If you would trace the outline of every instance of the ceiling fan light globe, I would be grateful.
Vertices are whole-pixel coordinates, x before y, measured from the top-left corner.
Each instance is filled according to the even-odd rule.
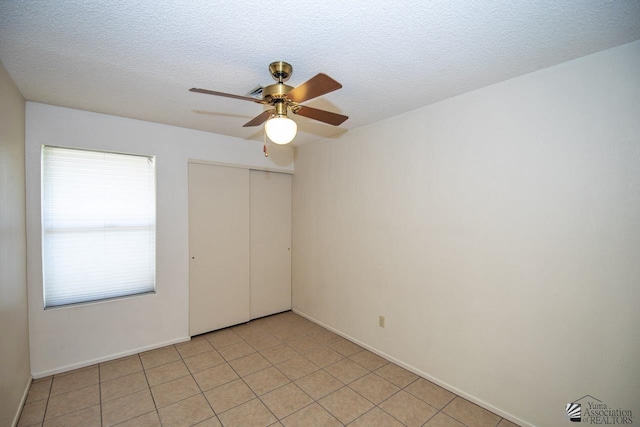
[[[297,123],[288,117],[275,117],[268,120],[265,124],[265,131],[270,140],[275,143],[282,145],[287,144],[295,138],[297,131]]]

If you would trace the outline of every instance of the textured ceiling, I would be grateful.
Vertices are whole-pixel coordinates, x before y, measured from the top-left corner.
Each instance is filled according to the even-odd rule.
[[[350,119],[337,128],[297,116],[299,129],[296,144],[339,135],[345,131],[488,85],[640,38],[640,0],[516,0],[490,1],[454,0],[357,1],[323,0],[242,1],[112,0],[57,0],[43,1],[1,0],[0,5],[0,59],[27,100],[198,129],[248,139],[262,140],[262,127],[242,129],[242,125],[265,108],[258,104],[188,92],[189,87],[198,87],[244,95],[256,86],[272,84],[267,64],[278,59],[292,63],[294,71],[288,84],[295,86],[323,71],[342,83],[344,88],[304,104],[348,115]]]

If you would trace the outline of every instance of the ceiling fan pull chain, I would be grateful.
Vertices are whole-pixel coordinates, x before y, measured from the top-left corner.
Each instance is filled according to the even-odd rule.
[[[267,157],[269,156],[267,148],[267,144],[266,131],[264,131],[263,134],[264,141],[263,150],[265,157]]]

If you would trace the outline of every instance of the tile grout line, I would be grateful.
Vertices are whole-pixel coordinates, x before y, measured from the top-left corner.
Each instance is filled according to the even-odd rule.
[[[444,410],[447,406],[453,402],[453,401],[459,396],[454,394],[454,397],[438,411],[438,413],[433,416],[432,418],[436,416],[439,413],[441,413],[446,416],[454,420],[462,425],[466,427],[468,427],[468,424],[467,424],[462,421],[457,419],[455,416],[447,414]]]
[[[186,364],[182,355],[176,347],[176,350],[180,356],[181,360],[185,365],[189,374],[193,379],[204,398],[214,414],[214,417],[220,421],[217,413],[213,408],[208,400],[204,394],[205,393],[202,389],[197,381],[194,376],[194,373],[190,370]],[[223,365],[221,364],[226,364],[237,374],[233,368],[229,363],[214,345],[205,337],[205,339],[213,349],[209,351],[215,351],[221,357],[224,362],[220,364],[212,366],[215,367]],[[217,388],[235,381],[235,379],[228,382],[224,383],[212,388],[211,390]],[[194,396],[190,396],[190,397],[183,399],[173,403],[174,404],[185,400]],[[231,345],[237,344],[238,342],[226,345],[219,348],[227,347]],[[207,352],[203,352],[196,354],[188,357],[193,357]],[[208,367],[196,372],[201,372],[205,370],[212,368]],[[214,331],[203,334],[198,335],[202,336],[214,332],[218,331]],[[221,329],[223,330],[230,329],[231,327],[226,328]],[[239,375],[237,376],[241,379]],[[238,337],[241,338],[243,337]],[[208,391],[210,390],[205,390]],[[238,406],[240,405],[235,405]],[[205,421],[207,420],[202,420]]]
[[[288,345],[287,346],[297,353],[306,360],[307,360],[319,368],[317,371],[312,372],[297,379],[296,381],[307,377],[317,372],[322,371],[331,377],[336,379],[342,385],[338,389],[331,392],[317,400],[310,396],[314,403],[315,403],[324,410],[337,421],[344,426],[344,424],[320,402],[320,400],[348,386],[348,384],[345,384],[326,370],[325,368],[340,362],[348,357],[332,348],[331,348],[329,344],[322,344],[316,341],[322,347],[319,349],[326,348],[330,349],[341,355],[341,359],[324,367],[318,366],[306,357],[305,354]],[[297,337],[291,341],[294,341],[310,336],[313,340],[313,334],[307,334],[301,337]],[[315,350],[312,350],[306,353],[312,353]],[[299,410],[305,409],[303,407]],[[280,363],[287,362],[284,361]],[[306,406],[312,405],[310,404]]]
[[[228,360],[227,362],[231,368],[238,376],[240,380],[242,380],[245,385],[253,392],[256,397],[262,404],[262,405],[266,407],[269,412],[273,415],[276,420],[277,423],[281,420],[276,415],[265,403],[257,393],[249,386],[244,379],[231,365]],[[245,343],[255,350],[255,351],[263,357],[259,351],[258,351],[242,337],[241,337]],[[273,367],[280,372],[274,364],[267,360],[271,365],[271,367]],[[264,370],[270,368],[267,368],[260,370],[253,373],[247,375],[251,375],[257,372],[260,372]],[[291,381],[290,382],[284,385],[273,390],[272,391],[276,390],[289,384]],[[262,395],[265,395],[271,392],[271,391],[267,392]],[[226,412],[230,410],[233,409],[233,408],[231,408],[226,411],[223,412]],[[241,405],[236,405],[234,408],[237,407]],[[246,401],[242,404],[247,403]],[[288,376],[287,379],[289,379]]]
[[[357,418],[363,417],[362,416],[376,408],[377,408],[382,411],[386,414],[390,416],[394,419],[395,419],[402,424],[404,424],[394,416],[395,415],[390,414],[382,408],[379,407],[379,405],[394,396],[404,390],[401,388],[392,394],[390,395],[378,404],[375,403],[370,401],[367,397],[363,396],[355,390],[353,390],[349,385],[345,386],[348,387],[360,396],[361,396],[374,405],[375,406]],[[356,381],[358,380],[354,380],[354,382]]]
[[[429,405],[437,409],[437,412],[426,421],[423,425],[424,426],[432,419],[440,413],[444,414],[445,416],[449,417],[458,422],[463,426],[468,427],[466,424],[454,417],[444,412],[443,412],[445,408],[459,396],[453,393],[453,397],[442,406],[442,408],[438,408],[431,405]],[[415,380],[408,384],[403,388],[406,392],[425,403],[428,404],[425,400],[406,389],[411,385],[415,383],[424,378],[419,376]]]
[[[176,346],[176,350],[179,355],[182,362],[185,366],[191,377],[200,391],[200,393],[213,413],[213,417],[210,417],[204,420],[197,422],[199,423],[205,421],[214,417],[221,425],[222,423],[218,417],[218,415],[211,405],[211,404],[206,397],[200,385],[195,378],[193,374],[187,365],[182,354]],[[213,349],[215,351],[226,361],[226,360],[209,341],[205,337],[205,340]],[[190,398],[195,396],[191,396],[176,402],[172,403],[172,405]],[[195,356],[203,353],[199,353],[192,356]]]
[[[463,425],[463,426],[468,427],[468,425],[462,421],[456,418],[456,417],[445,412],[444,413],[444,409],[452,403],[456,398],[461,397],[456,394],[454,394],[454,397],[448,402],[442,408],[439,412],[441,412],[445,415],[449,417]]]
[[[149,393],[151,396],[154,407],[154,410],[141,414],[135,416],[129,419],[121,421],[113,425],[115,427],[130,421],[141,417],[153,412],[157,413],[159,417],[153,396],[150,389],[150,385],[148,382],[146,375],[146,371],[140,357],[140,353],[137,353],[126,357],[123,359],[137,357],[138,360],[142,369],[142,373],[145,378]],[[104,403],[108,403],[117,399],[139,393],[146,390],[139,390],[125,395],[112,398],[104,402]],[[131,373],[105,381],[105,383],[112,381],[116,381],[124,378],[138,374],[140,371],[135,372]],[[100,393],[101,426],[105,427],[103,421],[102,416],[103,410],[102,406],[103,404],[101,397],[101,391]],[[101,377],[100,368],[104,364],[99,362],[98,366],[99,370],[99,380]],[[106,362],[105,364],[107,365],[112,362]],[[102,383],[100,380],[100,391]]]
[[[53,381],[53,375],[51,378],[51,384],[50,382],[47,398],[41,400],[46,400],[45,407],[45,408],[42,415],[42,421],[40,422],[41,426],[44,422],[46,416],[46,412],[48,407]],[[34,404],[38,402],[39,401],[28,403],[27,405],[26,401],[28,400],[28,396],[34,383],[33,377],[29,386],[29,391],[27,392],[27,396],[19,417],[18,416],[17,425],[21,424],[20,423],[20,421],[24,412],[24,408],[28,405]],[[30,424],[33,426],[33,425],[37,425],[38,423],[34,424]]]
[[[440,413],[442,413],[446,416],[450,416],[442,411],[446,408],[446,407],[458,396],[454,394],[452,398],[444,405],[440,408],[434,407],[436,406],[430,405],[431,406],[438,410],[421,425],[424,427],[434,418]],[[405,389],[411,385],[419,381],[422,377],[419,376],[401,389],[405,391],[405,392],[425,403],[429,405],[428,403],[418,396]],[[453,417],[450,417],[454,420],[460,422],[463,426],[468,427],[467,425],[459,421]]]
[[[50,419],[53,420],[59,418],[85,410],[92,407],[97,405],[90,405],[84,407],[67,412],[63,413]],[[76,389],[60,393],[52,397],[56,397],[71,393],[96,386],[98,384],[89,384],[91,385],[86,385]],[[47,399],[47,408],[48,410],[49,399]],[[42,425],[45,421],[43,418]],[[38,424],[33,424],[29,426],[37,425]],[[46,399],[41,399],[44,400]],[[46,410],[45,413],[46,415]]]
[[[373,405],[375,406],[351,421],[352,423],[374,409],[377,408],[404,425],[404,423],[397,419],[394,415],[389,413],[379,406],[379,405],[402,391],[404,391],[432,408],[436,409],[436,412],[426,420],[423,426],[439,413],[441,410],[428,403],[421,398],[406,390],[410,385],[418,381],[421,377],[418,376],[403,387],[400,387],[377,374],[375,371],[390,363],[388,360],[386,363],[372,370],[351,359],[355,355],[367,350],[365,349],[350,356],[345,356],[339,361],[327,366],[328,367],[347,359],[354,363],[355,363],[368,371],[369,372],[355,379],[347,384],[343,384],[342,388],[347,387]],[[373,374],[395,386],[399,389],[390,395],[378,404],[375,403],[352,388],[351,384],[368,375]],[[326,367],[321,369],[328,374],[333,377],[330,372],[326,371]],[[454,396],[447,404],[451,402],[457,395]],[[318,402],[320,406],[324,407]],[[338,379],[341,383],[343,382]]]
[[[341,383],[342,386],[335,390],[320,398],[321,399],[322,399],[346,387],[349,387],[348,384],[344,384],[342,381],[335,377],[330,373],[325,370],[326,367],[322,367],[317,365],[306,357],[305,354],[290,346],[287,347],[291,348],[302,357],[306,360],[307,360],[315,366],[319,368],[319,369],[301,377],[297,379],[296,380],[296,381],[307,377],[316,373],[320,371],[322,371],[331,377],[336,379],[337,381]],[[322,404],[319,400],[314,399],[313,397],[309,396],[312,400],[313,402],[297,411],[293,412],[296,413],[311,405],[315,403],[320,407],[324,409],[328,414],[341,424],[343,423],[332,413],[324,406]],[[348,358],[348,357],[332,348],[327,344],[323,345],[319,343],[317,341],[315,342],[322,346],[317,350],[319,350],[323,348],[327,348],[332,350],[335,351],[343,357],[339,360],[331,364],[327,365],[328,366],[332,366],[332,365],[340,362]],[[308,334],[301,337],[298,337],[293,340],[294,341],[305,338],[306,337],[311,337],[312,340],[314,335],[316,334]],[[310,353],[314,351],[315,350],[311,350],[306,353]],[[358,417],[350,422],[354,422]],[[295,384],[295,380],[291,382]],[[287,361],[284,361],[280,363],[284,363]],[[299,388],[299,386],[295,385]],[[303,392],[304,394],[304,390],[302,390]],[[372,410],[373,408],[369,409]],[[363,413],[361,416],[364,415]]]
[[[102,396],[102,392],[101,385],[102,387],[101,380],[101,366],[102,365],[98,364],[98,393],[99,391],[98,396],[99,398],[98,403],[100,407],[100,425],[101,427],[104,425],[103,418]]]
[[[44,422],[46,418],[46,414],[49,408],[49,404],[51,396],[52,388],[53,386],[54,376],[52,376],[50,385],[49,386],[49,390],[47,398],[47,401],[45,405],[45,410],[43,414],[43,418],[42,422],[44,425]],[[33,384],[33,381],[31,385],[30,388]]]
[[[142,367],[142,371],[146,381],[149,392],[150,395],[155,409],[155,411],[162,426],[162,421],[160,418],[158,407],[156,403],[155,398],[151,390],[151,388],[147,375],[147,373],[141,358],[140,353],[137,353],[136,356],[137,356],[141,366]],[[158,365],[161,366],[163,365]]]
[[[287,341],[283,343],[289,348],[290,348],[300,356],[311,363],[319,369],[308,374],[302,376],[294,381],[290,382],[300,389],[300,387],[294,382],[304,378],[305,378],[314,374],[320,371],[324,372],[342,384],[342,386],[338,390],[345,387],[347,386],[328,372],[325,371],[323,367],[317,365],[306,357],[305,354],[290,346]],[[320,401],[308,395],[305,391],[301,389],[302,392],[310,398],[311,398],[312,402],[296,411],[290,414],[283,418],[283,419],[296,413],[301,411],[306,408],[314,404],[314,403],[324,410],[334,419],[340,424],[344,425],[339,419],[320,403]],[[307,337],[311,337],[313,340],[313,334],[307,334],[300,337],[297,337],[290,341],[295,341]],[[282,374],[286,376],[276,365],[274,365]],[[329,395],[337,390],[336,390],[326,395],[321,397],[321,399]],[[331,348],[327,345],[322,345],[321,349],[322,347]],[[284,363],[292,358],[279,362]],[[343,357],[340,361],[345,359],[347,357]],[[342,357],[342,354],[338,352]],[[314,352],[312,351],[306,353]],[[338,363],[339,361],[334,362]]]
[[[268,406],[262,399],[262,397],[272,392],[280,389],[292,384],[299,389],[295,381],[290,378],[283,372],[281,370],[277,365],[265,358],[270,364],[270,367],[274,368],[286,378],[287,378],[288,382],[267,392],[260,396],[256,394],[250,386],[246,382],[242,376],[231,366],[230,362],[225,359],[231,368],[238,376],[240,380],[242,380],[245,385],[253,392],[256,397],[267,409],[273,415],[277,422],[279,422],[283,419],[294,414],[315,403],[319,404],[314,398],[310,396],[303,390],[301,390],[305,395],[311,399],[311,403],[310,403],[299,409],[289,414],[282,418],[279,418]],[[305,356],[294,348],[290,346],[285,342],[277,338],[275,338],[282,342],[282,344],[293,350],[296,354],[302,357],[307,360]],[[255,353],[259,355],[264,358],[261,352],[248,342],[243,336],[239,337],[244,340],[245,343],[254,349]],[[270,368],[269,367],[247,374],[247,376]],[[318,371],[313,371],[315,372],[310,373],[297,379],[300,379],[310,375]],[[280,364],[284,363],[292,359],[291,358],[284,360],[279,363]],[[300,339],[306,336],[311,336],[307,334],[301,337],[295,339]],[[247,402],[235,406],[235,408]],[[234,408],[229,408],[226,412]],[[248,338],[254,338],[253,336]],[[332,416],[333,418],[333,414],[329,414]],[[246,357],[245,355],[241,357]],[[239,358],[234,360],[241,359]]]

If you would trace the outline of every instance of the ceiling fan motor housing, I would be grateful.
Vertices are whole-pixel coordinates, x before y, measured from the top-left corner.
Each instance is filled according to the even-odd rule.
[[[263,90],[262,97],[263,95],[263,100],[271,104],[276,100],[281,99],[285,99],[288,92],[294,88],[283,83],[277,83],[272,85],[266,86]]]
[[[273,78],[280,83],[287,81],[290,77],[292,73],[292,67],[289,63],[281,61],[277,61],[269,64],[269,70]]]

